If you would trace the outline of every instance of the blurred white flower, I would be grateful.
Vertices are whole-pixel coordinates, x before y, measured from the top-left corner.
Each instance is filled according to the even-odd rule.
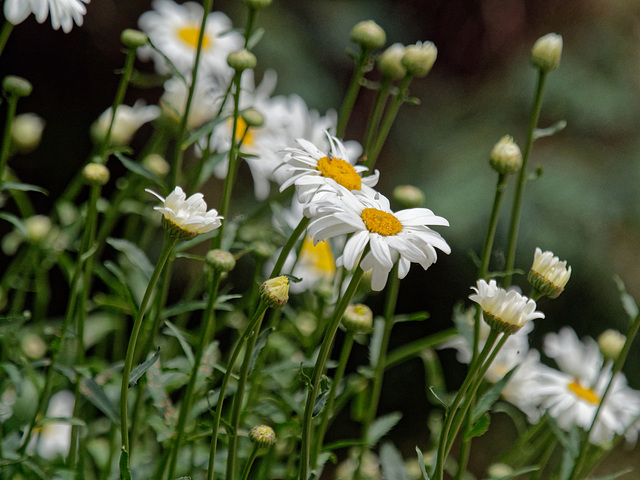
[[[133,106],[123,105],[119,105],[116,111],[116,116],[111,133],[110,142],[114,145],[125,145],[129,144],[135,133],[142,125],[155,119],[160,115],[160,107],[153,105],[146,106],[143,101],[139,100]],[[103,142],[106,136],[113,116],[112,107],[110,107],[102,113],[96,122],[92,125],[92,133],[94,137],[98,142]]]
[[[186,125],[191,129],[196,129],[214,118],[219,107],[219,101],[224,92],[225,87],[220,84],[216,76],[203,74],[198,76],[189,112],[189,117]],[[178,77],[173,77],[166,81],[164,85],[164,92],[159,102],[164,114],[175,120],[177,124],[184,114],[186,102],[188,97],[190,78],[189,74],[186,79],[187,83]]]
[[[83,17],[86,13],[86,9],[85,4],[90,3],[90,0],[5,0],[4,7],[4,14],[6,19],[13,24],[16,25],[22,22],[33,12],[37,22],[42,24],[50,14],[52,26],[57,31],[61,26],[64,33],[69,33],[73,27],[74,21],[80,27],[83,23]]]
[[[71,443],[71,434],[72,426],[69,422],[47,421],[42,427],[37,435],[33,437],[30,450],[34,448],[38,455],[49,460],[56,458],[59,454],[66,458],[69,452]],[[46,416],[50,418],[71,418],[73,415],[74,403],[75,400],[74,395],[71,391],[63,390],[51,396]]]

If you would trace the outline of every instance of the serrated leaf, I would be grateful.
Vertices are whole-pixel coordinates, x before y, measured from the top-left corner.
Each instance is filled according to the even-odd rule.
[[[465,431],[464,440],[469,440],[476,437],[482,436],[488,430],[490,423],[490,417],[488,413],[484,413],[473,425],[471,429],[466,432]]]
[[[128,387],[132,388],[150,367],[158,360],[160,353],[160,347],[157,347],[156,352],[147,360],[138,366],[130,373]]]
[[[11,190],[29,192],[31,191],[41,193],[48,196],[49,192],[43,188],[35,185],[17,182],[3,182],[1,185],[1,190]]]
[[[163,181],[158,177],[140,164],[134,161],[129,159],[123,155],[119,152],[114,153],[115,157],[119,159],[123,166],[133,173],[143,177],[151,181],[155,184],[160,187],[163,192],[166,192],[167,188]]]
[[[395,446],[388,442],[386,442],[381,445],[380,452],[380,460],[382,471],[382,476],[384,479],[403,480],[408,480],[403,457]]]
[[[114,248],[124,254],[133,264],[137,266],[144,275],[149,279],[153,271],[154,267],[149,260],[145,253],[135,244],[125,239],[109,238],[105,241]]]
[[[515,366],[497,382],[488,389],[482,396],[476,405],[472,417],[472,422],[476,422],[484,413],[490,410],[492,406],[499,397],[504,388],[511,377],[515,372],[519,366]]]
[[[390,431],[398,422],[402,418],[402,414],[399,412],[392,412],[376,419],[372,424],[368,432],[366,442],[372,447],[376,445],[380,439]]]
[[[430,480],[430,478],[428,474],[427,473],[425,464],[424,460],[424,456],[422,452],[419,447],[416,446],[415,449],[418,457],[418,461],[420,468],[422,474],[423,480]]]
[[[117,425],[120,423],[120,419],[118,410],[104,392],[101,387],[93,378],[82,377],[80,380],[80,391],[84,397],[107,416],[113,423]]]
[[[551,126],[546,128],[535,128],[533,135],[533,139],[536,140],[540,138],[551,136],[561,131],[566,128],[567,124],[566,120],[560,120]]]

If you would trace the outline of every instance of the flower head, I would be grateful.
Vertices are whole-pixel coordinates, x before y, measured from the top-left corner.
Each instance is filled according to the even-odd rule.
[[[370,308],[364,304],[349,304],[342,319],[342,322],[346,329],[352,332],[367,332],[371,330],[373,322],[373,314]]]
[[[406,70],[408,74],[419,78],[424,77],[429,73],[437,57],[437,48],[432,42],[427,41],[425,42],[417,42],[416,44],[405,47],[405,52],[402,58],[402,65]]]
[[[536,318],[544,318],[544,313],[536,311],[536,302],[522,295],[514,290],[507,291],[497,286],[496,281],[492,280],[488,283],[483,279],[479,279],[476,287],[471,287],[476,293],[469,296],[470,299],[480,305],[483,311],[485,320],[492,328],[502,332],[512,334],[516,332],[526,323]]]
[[[534,256],[533,264],[528,275],[528,281],[538,292],[550,298],[557,298],[563,291],[571,275],[571,266],[567,267],[567,261],[561,261],[549,251],[542,252],[540,248],[536,248]]]
[[[165,226],[173,236],[186,240],[194,238],[196,235],[209,232],[220,227],[223,217],[218,216],[218,212],[214,209],[207,211],[207,206],[201,193],[196,193],[187,198],[183,190],[179,187],[175,187],[174,191],[165,199],[156,193],[148,189],[145,190],[156,197],[163,202],[163,206],[154,208],[162,213]]]
[[[37,22],[42,24],[50,13],[52,26],[57,31],[61,26],[64,33],[70,33],[74,23],[80,26],[83,24],[83,17],[86,13],[86,9],[85,4],[90,3],[90,0],[6,0],[4,6],[4,14],[6,19],[13,24],[16,25],[22,22],[32,13],[34,14]]]
[[[598,336],[597,341],[600,351],[604,358],[608,360],[613,360],[617,359],[625,345],[627,338],[626,336],[616,330],[608,329]]]
[[[123,105],[118,106],[110,138],[110,142],[114,145],[125,145],[129,144],[135,133],[142,125],[155,119],[160,115],[160,107],[153,105],[145,106],[143,101],[137,101],[133,106]],[[112,107],[110,107],[102,113],[92,127],[92,132],[95,139],[100,142],[104,140],[106,136],[113,117]]]
[[[266,304],[271,308],[280,308],[288,302],[289,294],[289,279],[283,275],[268,280],[263,283],[260,288],[261,297]]]
[[[270,426],[264,425],[256,425],[250,430],[249,435],[249,439],[258,446],[264,448],[273,446],[276,440],[275,432]]]
[[[354,26],[351,32],[351,40],[355,43],[366,49],[379,48],[385,44],[386,40],[386,33],[377,23],[372,20],[369,20],[360,22]]]
[[[11,138],[12,146],[15,146],[18,151],[22,153],[28,153],[34,150],[40,143],[45,122],[41,117],[33,113],[23,113],[15,117],[11,127]]]
[[[554,33],[550,33],[541,37],[537,40],[532,48],[532,62],[534,66],[541,70],[546,71],[557,69],[560,63],[563,45],[563,41],[562,36]]]
[[[438,259],[435,248],[450,254],[450,247],[438,233],[431,229],[426,225],[441,225],[448,226],[448,221],[425,208],[416,208],[392,212],[387,198],[378,193],[372,195],[361,191],[351,191],[340,185],[335,184],[336,193],[331,192],[316,198],[305,207],[305,215],[311,218],[308,229],[309,235],[313,237],[315,242],[343,234],[353,234],[346,243],[342,254],[336,261],[336,265],[343,265],[349,270],[353,269],[361,257],[366,247],[370,245],[370,250],[361,261],[360,266],[365,272],[372,269],[372,289],[376,291],[382,290],[386,284],[388,275],[396,262],[398,262],[398,278],[405,278],[412,262],[419,263],[425,270]]]
[[[511,136],[505,134],[494,146],[490,155],[490,163],[493,169],[499,173],[504,175],[514,173],[519,171],[522,165],[522,155],[520,149]]]

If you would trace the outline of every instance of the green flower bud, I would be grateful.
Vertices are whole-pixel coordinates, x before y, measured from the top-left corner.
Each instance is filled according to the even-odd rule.
[[[270,427],[266,425],[257,425],[252,428],[249,433],[249,439],[255,444],[259,447],[264,448],[270,447],[274,445],[276,441],[275,431]]]
[[[144,168],[145,168],[159,177],[165,177],[170,171],[170,166],[166,160],[160,155],[156,153],[153,153],[148,155],[143,159],[142,164]]]
[[[263,283],[260,288],[261,299],[271,308],[275,309],[283,307],[288,302],[289,294],[289,279],[285,276],[279,276],[268,280]]]
[[[402,208],[418,208],[423,206],[425,202],[425,196],[422,190],[415,186],[411,185],[399,185],[393,190],[392,197]]]
[[[626,336],[615,330],[611,329],[607,329],[599,336],[597,340],[600,351],[605,359],[615,361],[620,354],[626,342]]]
[[[238,72],[248,69],[254,69],[257,63],[257,60],[254,54],[244,48],[243,50],[232,52],[228,55],[227,60],[228,65],[232,68]]]
[[[271,5],[272,1],[273,0],[244,0],[244,3],[250,8],[255,9],[255,10],[264,8]]]
[[[511,174],[519,171],[522,165],[522,155],[518,146],[511,136],[505,134],[494,146],[490,155],[490,163],[493,169],[502,174]]]
[[[121,42],[127,47],[132,49],[136,49],[142,47],[148,43],[149,39],[146,33],[133,29],[125,29],[121,34]]]
[[[395,43],[390,46],[378,57],[377,64],[379,70],[383,76],[393,80],[398,80],[402,78],[406,75],[406,70],[402,63],[402,59],[405,52],[405,46],[399,43]]]
[[[24,220],[24,226],[27,233],[27,239],[29,242],[36,243],[40,242],[48,236],[52,228],[52,223],[49,217],[42,215],[34,215]]]
[[[342,319],[342,323],[346,329],[355,333],[362,332],[369,332],[372,328],[373,318],[373,314],[371,310],[367,305],[361,304],[354,304],[348,306]]]
[[[245,110],[240,114],[242,119],[248,127],[261,127],[264,123],[264,117],[259,111],[254,108],[250,108]]]
[[[236,261],[234,256],[230,252],[223,250],[218,249],[214,249],[207,252],[205,258],[206,262],[209,266],[215,270],[223,272],[228,272],[232,271],[235,267]]]
[[[45,122],[41,117],[33,113],[25,113],[16,116],[11,126],[11,143],[20,153],[28,153],[34,150],[39,144],[41,140]]]
[[[353,27],[350,37],[353,42],[366,49],[381,48],[386,42],[386,33],[381,27],[372,20],[360,22]]]
[[[437,48],[432,42],[426,41],[428,42],[418,42],[414,45],[405,46],[405,53],[401,60],[402,64],[406,70],[408,75],[420,78],[426,76],[431,69],[437,57]]]
[[[532,49],[532,64],[537,68],[543,71],[549,71],[557,69],[560,63],[563,45],[563,41],[562,36],[554,33],[550,33],[538,39],[535,43]]]
[[[83,170],[83,177],[86,184],[91,185],[101,186],[106,184],[109,180],[110,175],[109,171],[105,165],[98,163],[88,163]]]
[[[31,83],[27,80],[21,77],[12,75],[8,75],[3,79],[2,86],[5,92],[16,97],[26,97],[30,95],[33,88]]]

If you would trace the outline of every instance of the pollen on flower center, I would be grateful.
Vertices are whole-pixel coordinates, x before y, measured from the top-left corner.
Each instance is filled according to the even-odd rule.
[[[344,160],[329,155],[319,160],[317,167],[324,177],[330,178],[349,190],[361,190],[361,178],[350,163]]]
[[[366,208],[361,212],[361,217],[367,228],[371,232],[386,236],[395,235],[402,231],[402,224],[393,214],[373,208]]]
[[[593,389],[589,388],[585,388],[580,385],[576,379],[568,385],[569,390],[581,398],[592,404],[596,405],[600,404],[601,400],[599,396],[595,393]]]
[[[199,27],[190,25],[180,28],[177,33],[180,39],[193,48],[197,48],[199,35],[200,31]],[[205,32],[203,39],[202,48],[207,49],[210,45],[210,41],[209,37]]]

